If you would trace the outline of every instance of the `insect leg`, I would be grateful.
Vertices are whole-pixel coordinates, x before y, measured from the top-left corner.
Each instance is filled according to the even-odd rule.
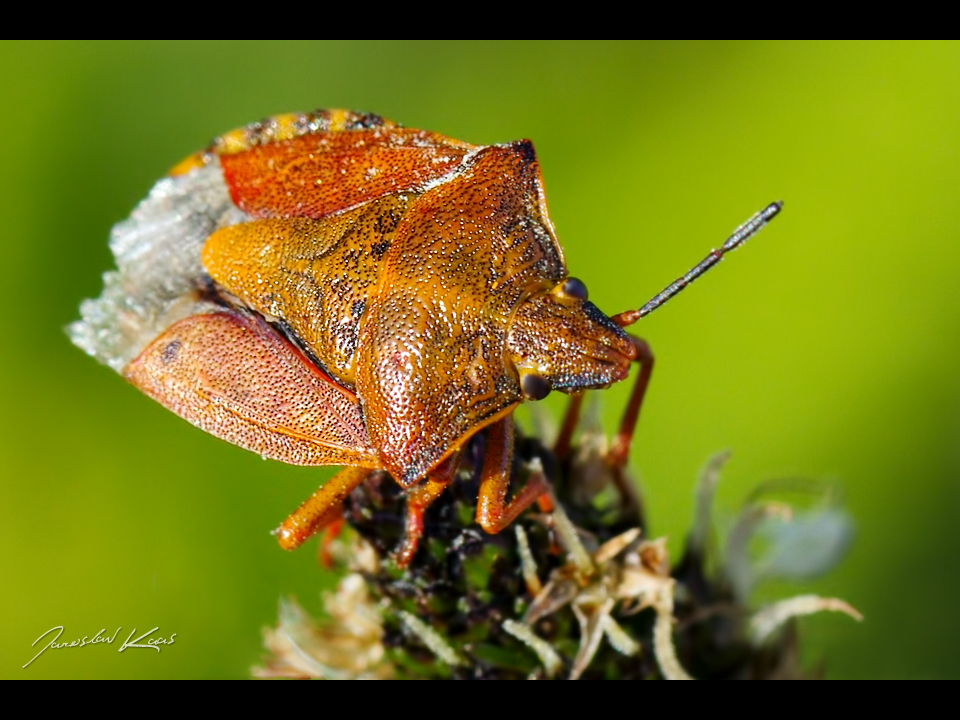
[[[341,533],[345,525],[345,520],[342,516],[334,520],[323,528],[318,550],[318,561],[321,566],[326,569],[332,569],[334,566],[334,558],[331,550],[334,543]],[[344,509],[341,503],[341,511]]]
[[[613,471],[614,481],[624,502],[625,511],[639,511],[640,505],[636,491],[625,475],[624,470],[628,460],[630,448],[641,408],[654,365],[654,357],[647,342],[632,335],[629,338],[636,350],[636,361],[641,367],[622,418],[620,427],[613,441],[607,457]]]
[[[532,474],[526,485],[510,502],[506,503],[513,462],[514,438],[513,415],[509,415],[490,426],[487,439],[487,447],[483,464],[476,516],[477,521],[487,533],[496,534],[508,526],[528,507],[550,488],[542,472]]]
[[[568,457],[571,449],[572,438],[578,423],[584,395],[580,392],[572,395],[566,410],[561,428],[554,446],[554,454],[562,461]]]
[[[628,336],[637,351],[636,362],[640,364],[640,371],[621,421],[619,430],[613,441],[608,457],[612,465],[625,466],[627,462],[631,443],[635,430],[639,414],[647,388],[654,364],[654,357],[647,342],[634,336]]]
[[[371,472],[370,468],[354,467],[346,467],[333,476],[284,521],[275,532],[282,549],[293,550],[322,529],[342,517],[343,508],[342,503],[350,494]]]
[[[403,542],[396,554],[395,560],[399,568],[406,568],[414,557],[424,530],[424,515],[427,509],[440,495],[453,479],[459,466],[460,452],[456,451],[445,461],[428,475],[426,482],[410,490],[407,495],[405,534]]]

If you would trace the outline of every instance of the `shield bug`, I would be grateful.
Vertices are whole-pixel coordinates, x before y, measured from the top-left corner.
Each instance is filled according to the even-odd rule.
[[[547,211],[538,163],[530,141],[480,147],[425,131],[406,128],[374,115],[334,110],[275,117],[226,134],[178,165],[112,233],[111,246],[119,269],[106,273],[102,297],[81,304],[82,319],[69,328],[73,341],[166,407],[211,434],[272,459],[294,464],[344,466],[278,528],[279,543],[289,550],[341,516],[343,499],[374,469],[386,470],[408,491],[407,532],[397,560],[405,565],[415,553],[425,509],[454,477],[462,447],[471,436],[486,428],[487,440],[476,518],[486,532],[497,533],[547,490],[546,480],[537,474],[509,502],[507,496],[513,449],[512,411],[523,401],[541,399],[554,389],[574,395],[558,441],[558,455],[566,452],[579,409],[579,392],[624,380],[633,361],[641,368],[609,460],[619,479],[654,360],[648,346],[622,330],[666,301],[768,222],[781,208],[776,202],[743,224],[723,246],[641,308],[609,317],[589,302],[585,283],[569,275]]]

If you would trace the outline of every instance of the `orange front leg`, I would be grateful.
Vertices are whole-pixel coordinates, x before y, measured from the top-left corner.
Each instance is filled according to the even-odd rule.
[[[318,550],[318,562],[324,569],[332,569],[334,566],[334,559],[332,551],[333,544],[342,532],[346,522],[342,515],[339,518],[334,520],[323,528]],[[341,510],[344,508],[341,503]]]
[[[628,336],[636,351],[635,361],[641,366],[638,375],[622,418],[620,427],[608,452],[607,459],[613,471],[613,479],[621,496],[624,513],[641,514],[641,503],[635,488],[626,477],[625,470],[640,411],[654,366],[654,356],[647,342],[632,335]]]
[[[487,533],[495,534],[506,528],[528,507],[550,488],[542,472],[531,476],[526,486],[507,505],[506,500],[512,470],[514,445],[514,422],[511,414],[490,426],[487,438],[487,447],[483,464],[476,516],[477,521]]]
[[[424,530],[424,515],[427,509],[441,494],[454,478],[459,465],[461,452],[456,451],[429,474],[427,480],[421,485],[410,490],[407,495],[405,534],[404,540],[397,552],[395,560],[398,567],[406,568],[414,557]]]
[[[612,464],[618,467],[624,467],[627,462],[631,443],[654,364],[654,357],[648,343],[642,339],[632,336],[628,336],[636,351],[635,361],[640,365],[640,370],[626,409],[622,418],[620,427],[610,450],[609,457]]]
[[[566,460],[569,456],[572,449],[572,441],[579,419],[584,397],[584,392],[577,392],[571,396],[564,417],[557,439],[554,446],[554,452],[558,459],[562,461]]]
[[[293,550],[325,527],[341,518],[343,511],[343,502],[350,494],[371,472],[370,468],[354,467],[346,467],[333,476],[284,521],[275,532],[282,549]]]

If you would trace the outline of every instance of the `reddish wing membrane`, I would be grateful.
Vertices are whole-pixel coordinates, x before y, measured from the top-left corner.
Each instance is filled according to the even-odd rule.
[[[397,127],[390,129],[376,129],[310,134],[284,141],[259,146],[221,157],[224,176],[234,201],[244,211],[257,218],[298,216],[318,218],[349,209],[384,196],[421,188],[457,168],[465,156],[477,147],[433,133]]]
[[[301,354],[260,318],[234,309],[188,317],[172,325],[125,368],[124,376],[149,396],[198,427],[226,441],[270,458],[295,465],[348,465],[371,468],[380,466],[376,454],[369,446],[358,401],[353,394],[339,386],[307,362]]]

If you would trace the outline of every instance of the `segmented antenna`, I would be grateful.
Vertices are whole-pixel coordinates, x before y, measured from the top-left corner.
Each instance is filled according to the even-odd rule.
[[[783,202],[777,201],[769,205],[738,227],[720,248],[712,250],[708,256],[685,274],[672,283],[637,310],[626,311],[610,318],[621,327],[629,326],[655,310],[677,294],[721,260],[726,253],[740,246],[759,231],[782,210]]]

